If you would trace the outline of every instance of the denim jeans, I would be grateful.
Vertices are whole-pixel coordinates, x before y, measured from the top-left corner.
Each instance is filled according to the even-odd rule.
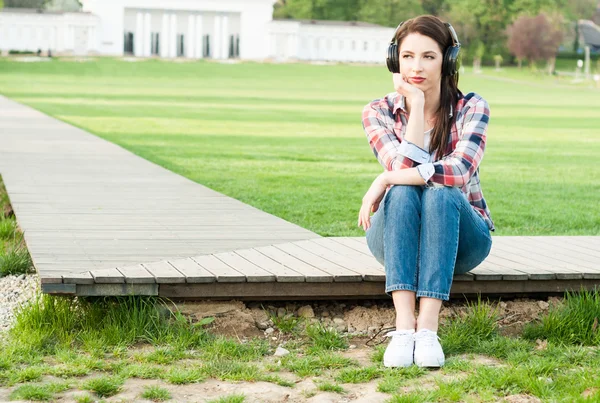
[[[385,267],[386,277],[386,294],[398,290],[407,290],[415,292],[417,297],[423,296],[444,300],[448,300],[454,274],[463,274],[477,267],[488,255],[491,249],[492,241],[489,228],[483,218],[475,211],[459,188],[453,187],[431,187],[407,185],[394,185],[388,191],[381,202],[377,211],[371,218],[371,226],[366,233],[367,244],[375,258]]]

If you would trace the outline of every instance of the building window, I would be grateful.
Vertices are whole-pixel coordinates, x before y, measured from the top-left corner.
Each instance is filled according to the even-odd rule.
[[[368,50],[368,42],[365,41],[364,43],[363,50],[366,51]]]
[[[183,57],[184,55],[185,50],[184,43],[184,35],[182,34],[178,34],[177,37],[177,51],[176,56],[179,57]]]
[[[210,35],[204,35],[203,38],[204,45],[203,48],[203,57],[211,57],[210,46]]]
[[[124,53],[129,54],[133,54],[134,52],[134,33],[132,32],[125,32],[124,35]]]
[[[229,58],[238,58],[239,56],[239,35],[230,35],[229,52]]]
[[[156,32],[152,32],[151,35],[151,54],[154,55],[159,55],[160,51],[160,33]]]

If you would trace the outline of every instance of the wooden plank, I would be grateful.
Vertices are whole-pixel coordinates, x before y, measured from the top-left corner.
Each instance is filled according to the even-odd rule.
[[[334,278],[330,274],[311,265],[288,254],[280,249],[276,248],[273,246],[267,246],[263,247],[253,248],[266,256],[287,267],[305,276],[305,282],[332,282]]]
[[[485,260],[492,265],[501,268],[514,269],[519,271],[528,273],[529,279],[534,280],[549,280],[556,279],[556,274],[548,270],[534,269],[530,267],[506,258],[495,253],[494,254],[490,253]]]
[[[320,240],[307,240],[294,242],[293,244],[322,258],[332,262],[340,266],[351,270],[361,275],[365,281],[385,281],[385,272],[377,262],[377,267],[374,265],[366,265],[360,261],[354,260],[346,256],[328,248],[322,245],[318,241]]]
[[[125,279],[125,283],[135,284],[156,283],[155,278],[142,264],[133,265],[123,266],[117,267],[117,270],[123,275]]]
[[[158,295],[159,285],[155,283],[153,284],[138,284],[125,283],[121,284],[95,284],[91,285],[83,284],[77,284],[76,295],[79,296],[123,296],[127,295],[146,296],[154,296]]]
[[[327,238],[313,239],[308,241],[325,247],[336,252],[356,261],[360,262],[366,266],[379,268],[385,273],[384,267],[378,262],[372,254],[367,255],[357,250],[335,241],[340,238],[335,237]]]
[[[529,296],[533,293],[562,293],[567,290],[574,291],[579,291],[582,287],[590,291],[595,287],[600,286],[600,280],[583,280],[557,280],[535,281],[530,280],[524,281],[475,281],[474,283],[462,282],[454,282],[450,293],[451,297],[459,297],[464,294],[468,295],[487,294],[496,294],[523,295]]]
[[[362,238],[348,237],[337,237],[332,239],[337,242],[352,248],[368,256],[373,256],[366,242],[366,237]]]
[[[246,281],[251,282],[272,282],[276,281],[276,276],[273,274],[254,264],[234,252],[224,252],[215,254],[214,256],[239,272],[244,274],[246,277]]]
[[[203,267],[198,264],[197,262],[190,258],[171,260],[170,259],[169,263],[184,275],[187,283],[208,283],[217,281],[215,275],[210,272]]]
[[[158,261],[160,262],[148,263],[144,263],[143,266],[155,279],[156,283],[185,283],[186,281],[185,276],[171,265],[168,261]]]
[[[600,251],[600,236],[592,237],[594,236],[561,236],[556,238],[562,242],[575,245],[595,251]]]
[[[583,274],[580,271],[563,267],[557,267],[557,261],[552,261],[548,262],[540,256],[539,259],[533,259],[524,252],[514,248],[510,248],[496,245],[495,249],[496,253],[499,253],[507,260],[520,263],[530,268],[530,270],[540,270],[549,271],[555,273],[557,279],[579,279],[583,278]]]
[[[113,284],[124,283],[125,279],[121,272],[120,272],[115,268],[108,269],[96,270],[91,270],[90,273],[94,279],[94,283]]]
[[[574,272],[580,273],[583,275],[588,274],[590,278],[600,278],[600,267],[596,268],[591,268],[591,266],[574,263],[569,261],[568,258],[552,250],[543,250],[539,248],[537,243],[531,243],[530,241],[523,239],[516,239],[505,242],[505,248],[510,247],[511,253],[526,256],[537,261],[556,267],[558,269],[565,269]],[[557,274],[558,278],[562,277]]]
[[[243,249],[241,250],[236,250],[235,252],[249,261],[275,275],[277,282],[305,282],[305,276],[279,263],[265,255],[254,249]]]
[[[239,272],[212,255],[205,255],[203,256],[198,256],[191,258],[197,263],[215,276],[217,282],[246,282],[246,277],[244,274]]]
[[[159,296],[170,298],[209,299],[214,298],[263,300],[280,300],[348,298],[388,298],[385,293],[385,285],[381,282],[362,282],[305,282],[301,283],[291,282],[286,283],[276,282],[252,283],[223,283],[175,285],[161,284],[159,290]]]
[[[332,276],[334,281],[347,282],[353,282],[362,281],[362,275],[354,271],[338,265],[306,250],[292,243],[273,245],[277,248],[302,261],[327,273]]]
[[[582,247],[573,243],[565,245],[565,244],[562,240],[556,239],[553,237],[546,237],[545,242],[558,248],[562,248],[577,252],[585,256],[594,257],[597,263],[600,259],[600,252],[592,249]],[[528,237],[531,239],[532,237]]]
[[[43,293],[57,295],[76,295],[76,284],[55,284],[41,283],[41,290]]]
[[[566,248],[560,248],[550,245],[546,242],[542,242],[538,239],[533,239],[529,237],[522,237],[519,241],[523,244],[531,247],[546,255],[569,261],[578,266],[588,269],[596,270],[598,267],[598,261],[592,257],[585,256],[579,253]]]
[[[94,279],[88,270],[87,272],[74,272],[62,275],[62,279],[64,284],[94,284]]]

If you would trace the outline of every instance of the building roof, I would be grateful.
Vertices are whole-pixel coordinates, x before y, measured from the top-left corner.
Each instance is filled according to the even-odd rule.
[[[321,20],[299,19],[274,19],[274,21],[283,21],[298,22],[303,25],[312,25],[335,26],[354,26],[361,27],[384,28],[390,28],[381,25],[364,22],[358,21],[347,21],[325,20]]]

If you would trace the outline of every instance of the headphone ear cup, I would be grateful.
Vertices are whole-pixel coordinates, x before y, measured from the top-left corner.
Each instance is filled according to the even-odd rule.
[[[400,71],[399,69],[398,50],[397,44],[393,43],[389,45],[388,50],[388,55],[386,59],[386,63],[389,71],[392,73],[399,73]]]
[[[452,46],[447,48],[444,55],[442,70],[443,75],[448,76],[453,75],[457,73],[457,61],[460,49],[460,46]]]

